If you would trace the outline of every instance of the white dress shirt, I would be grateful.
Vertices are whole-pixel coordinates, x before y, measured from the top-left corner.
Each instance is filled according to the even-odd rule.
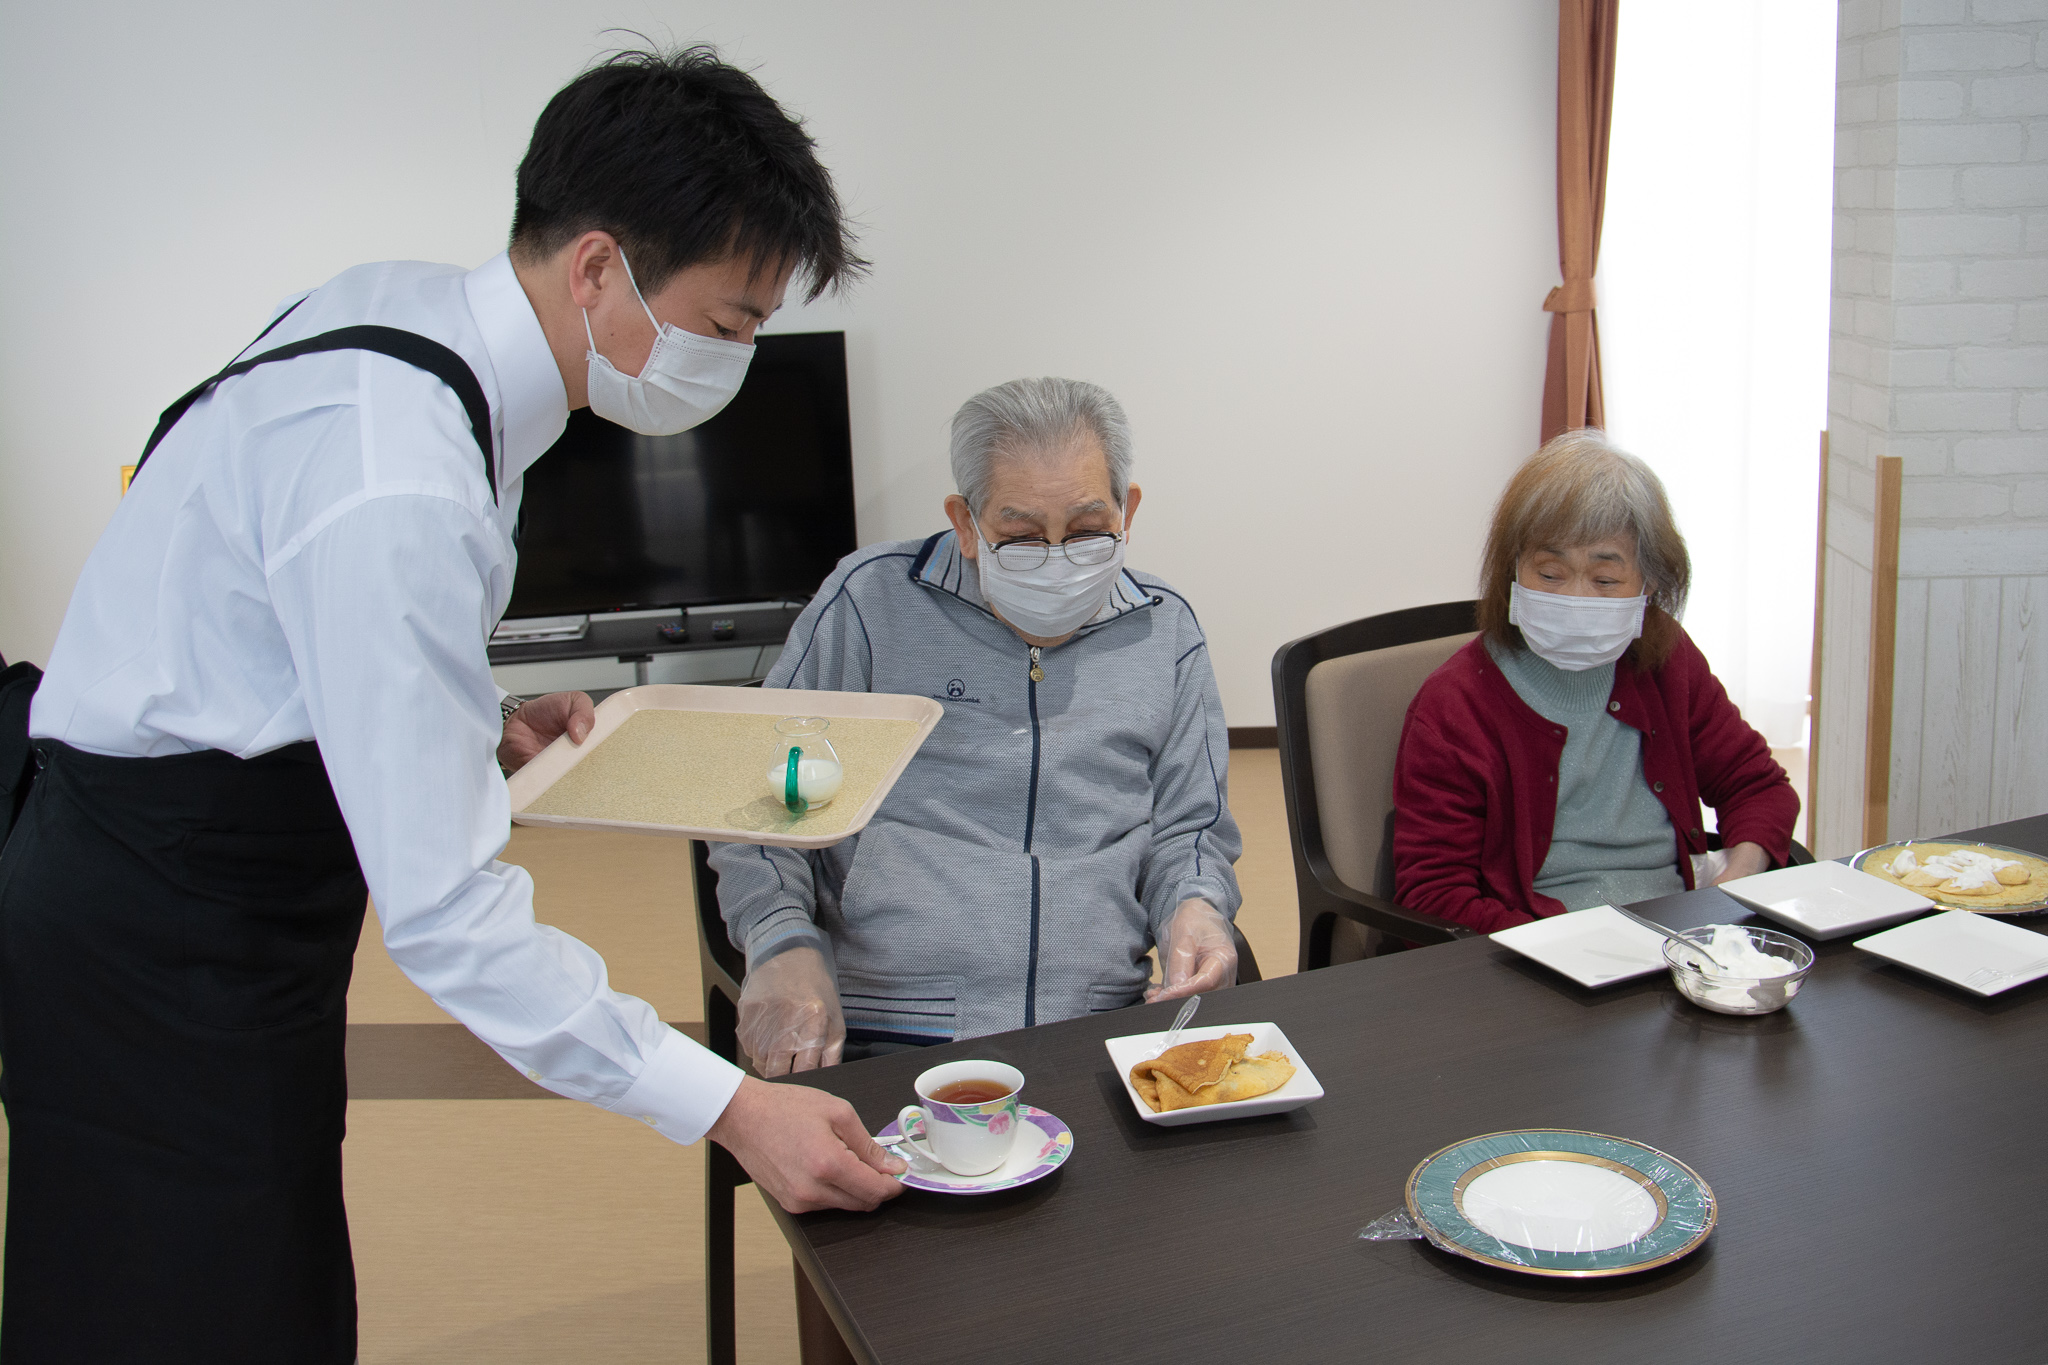
[[[647,1003],[609,989],[604,961],[583,942],[535,921],[531,877],[498,859],[510,834],[507,789],[494,760],[502,725],[485,646],[513,587],[515,526],[524,472],[559,436],[568,420],[565,390],[544,334],[506,256],[471,271],[410,261],[357,266],[313,292],[256,351],[355,323],[381,323],[433,337],[465,358],[488,397],[502,484],[495,505],[483,461],[456,393],[429,373],[377,353],[341,350],[270,363],[225,382],[191,408],[140,470],[81,574],[33,709],[30,733],[104,755],[152,757],[213,748],[249,758],[297,741],[317,740],[396,964],[438,1004],[542,1086],[646,1122],[677,1142],[696,1142],[723,1111],[743,1073],[662,1023]]]

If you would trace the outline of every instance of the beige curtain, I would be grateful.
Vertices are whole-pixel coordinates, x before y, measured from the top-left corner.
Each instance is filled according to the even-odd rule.
[[[1618,0],[1560,0],[1557,109],[1557,197],[1559,257],[1563,283],[1550,292],[1543,305],[1552,317],[1542,414],[1542,439],[1546,441],[1565,430],[1605,424],[1593,279],[1597,265],[1603,211],[1613,87]]]

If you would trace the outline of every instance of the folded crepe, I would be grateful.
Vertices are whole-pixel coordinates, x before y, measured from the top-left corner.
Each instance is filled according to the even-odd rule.
[[[1138,1063],[1129,1073],[1133,1086],[1155,1113],[1248,1099],[1277,1090],[1293,1076],[1296,1069],[1285,1055],[1274,1051],[1251,1059],[1245,1056],[1253,1036],[1247,1032],[1174,1046],[1157,1058]]]

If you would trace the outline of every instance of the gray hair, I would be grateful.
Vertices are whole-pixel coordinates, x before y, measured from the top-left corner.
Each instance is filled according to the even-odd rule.
[[[996,457],[1036,459],[1062,448],[1076,435],[1094,434],[1105,455],[1113,499],[1122,506],[1128,490],[1134,457],[1128,419],[1121,405],[1105,388],[1084,381],[1050,377],[1013,380],[984,391],[967,400],[953,417],[950,456],[956,488],[978,517],[985,510]]]

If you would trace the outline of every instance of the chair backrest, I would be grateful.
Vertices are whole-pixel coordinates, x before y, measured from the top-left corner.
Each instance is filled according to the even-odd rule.
[[[1276,653],[1273,665],[1278,740],[1301,907],[1303,968],[1327,963],[1331,915],[1343,915],[1344,889],[1384,900],[1391,897],[1392,780],[1401,729],[1409,703],[1431,672],[1475,635],[1475,602],[1460,601],[1406,609],[1344,624],[1290,642]]]
[[[745,974],[745,956],[732,944],[720,911],[717,894],[718,876],[709,861],[709,845],[705,840],[691,839],[690,844],[697,916],[700,963],[706,990],[719,989],[736,1003]]]
[[[1384,897],[1392,897],[1391,839],[1393,778],[1400,735],[1407,708],[1429,675],[1473,636],[1468,632],[1325,659],[1309,670],[1304,685],[1310,763],[1324,853],[1334,874],[1346,885]]]

